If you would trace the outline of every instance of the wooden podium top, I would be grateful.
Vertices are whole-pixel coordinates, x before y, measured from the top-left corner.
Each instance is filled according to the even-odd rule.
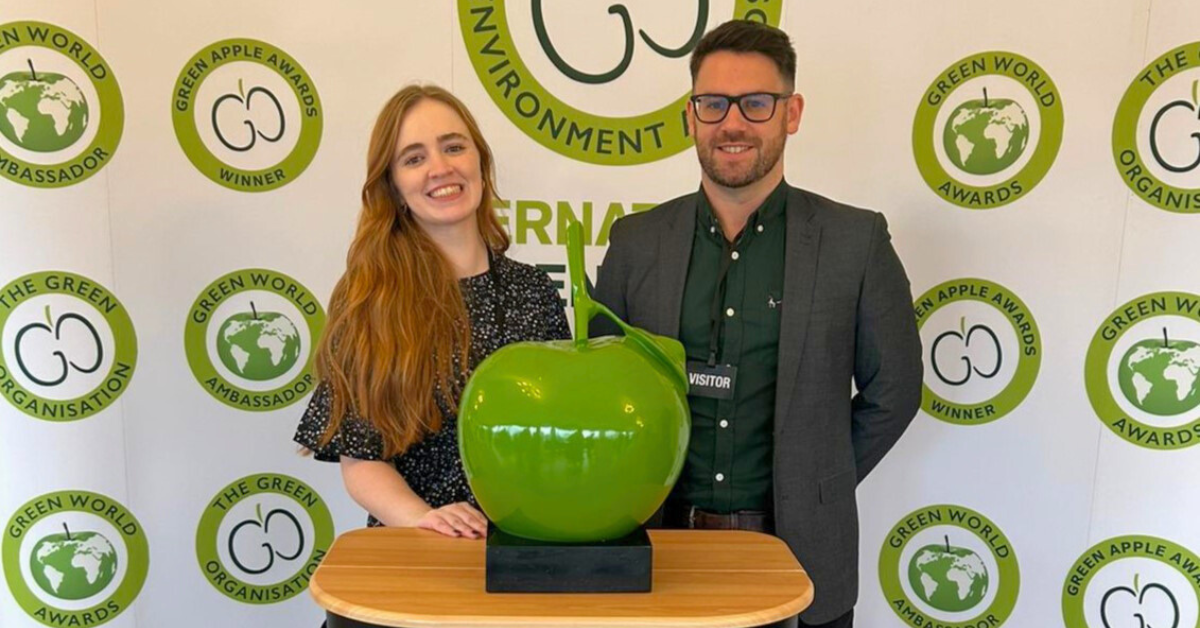
[[[796,615],[812,603],[813,585],[784,542],[766,534],[737,531],[679,530],[648,530],[653,546],[652,592],[628,594],[546,594],[485,592],[485,541],[450,538],[430,531],[405,528],[370,528],[347,532],[337,539],[310,581],[310,591],[319,605],[338,616],[377,626],[464,628],[534,626],[542,628],[566,628],[610,626],[675,626],[736,628],[763,625]]]

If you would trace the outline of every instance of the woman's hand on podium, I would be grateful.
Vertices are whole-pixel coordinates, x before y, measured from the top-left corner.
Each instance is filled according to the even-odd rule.
[[[448,536],[478,539],[486,536],[488,522],[485,516],[478,510],[466,502],[459,502],[430,510],[417,521],[416,527],[435,531]]]

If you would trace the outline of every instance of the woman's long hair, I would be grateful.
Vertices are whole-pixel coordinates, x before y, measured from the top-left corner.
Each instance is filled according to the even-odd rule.
[[[424,99],[434,99],[454,108],[464,122],[479,154],[483,185],[476,221],[484,243],[492,252],[503,253],[510,243],[494,213],[495,173],[493,155],[476,122],[463,103],[446,90],[435,86],[408,86],[396,93],[380,112],[371,135],[359,223],[347,256],[347,267],[330,298],[327,325],[318,346],[315,363],[316,375],[331,388],[331,417],[322,445],[332,440],[348,411],[372,423],[382,435],[384,458],[394,457],[442,426],[442,417],[435,400],[435,389],[439,387],[448,403],[457,404],[462,370],[468,366],[470,328],[457,277],[450,263],[419,225],[397,191],[390,172],[397,157],[400,128],[412,107]]]

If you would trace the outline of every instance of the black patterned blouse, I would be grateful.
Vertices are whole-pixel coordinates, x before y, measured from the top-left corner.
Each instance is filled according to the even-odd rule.
[[[500,347],[514,342],[568,339],[570,334],[564,310],[557,290],[546,273],[532,266],[514,261],[500,254],[493,261],[493,271],[462,279],[460,283],[471,325],[471,369]],[[415,493],[434,508],[457,502],[476,503],[465,478],[457,445],[457,412],[440,394],[434,394],[444,419],[441,429],[390,460]],[[299,424],[294,440],[311,451],[318,460],[335,463],[342,456],[365,460],[382,460],[382,436],[370,423],[356,416],[347,416],[331,441],[322,448],[320,440],[329,422],[331,393],[326,385],[319,385]],[[370,515],[367,526],[380,526],[380,522]]]

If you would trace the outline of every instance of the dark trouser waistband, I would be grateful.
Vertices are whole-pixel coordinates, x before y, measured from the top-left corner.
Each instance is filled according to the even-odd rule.
[[[671,528],[696,529],[738,530],[761,532],[770,534],[774,532],[773,516],[770,512],[743,510],[725,514],[708,512],[690,505],[679,503],[668,503],[664,508],[664,526]]]

